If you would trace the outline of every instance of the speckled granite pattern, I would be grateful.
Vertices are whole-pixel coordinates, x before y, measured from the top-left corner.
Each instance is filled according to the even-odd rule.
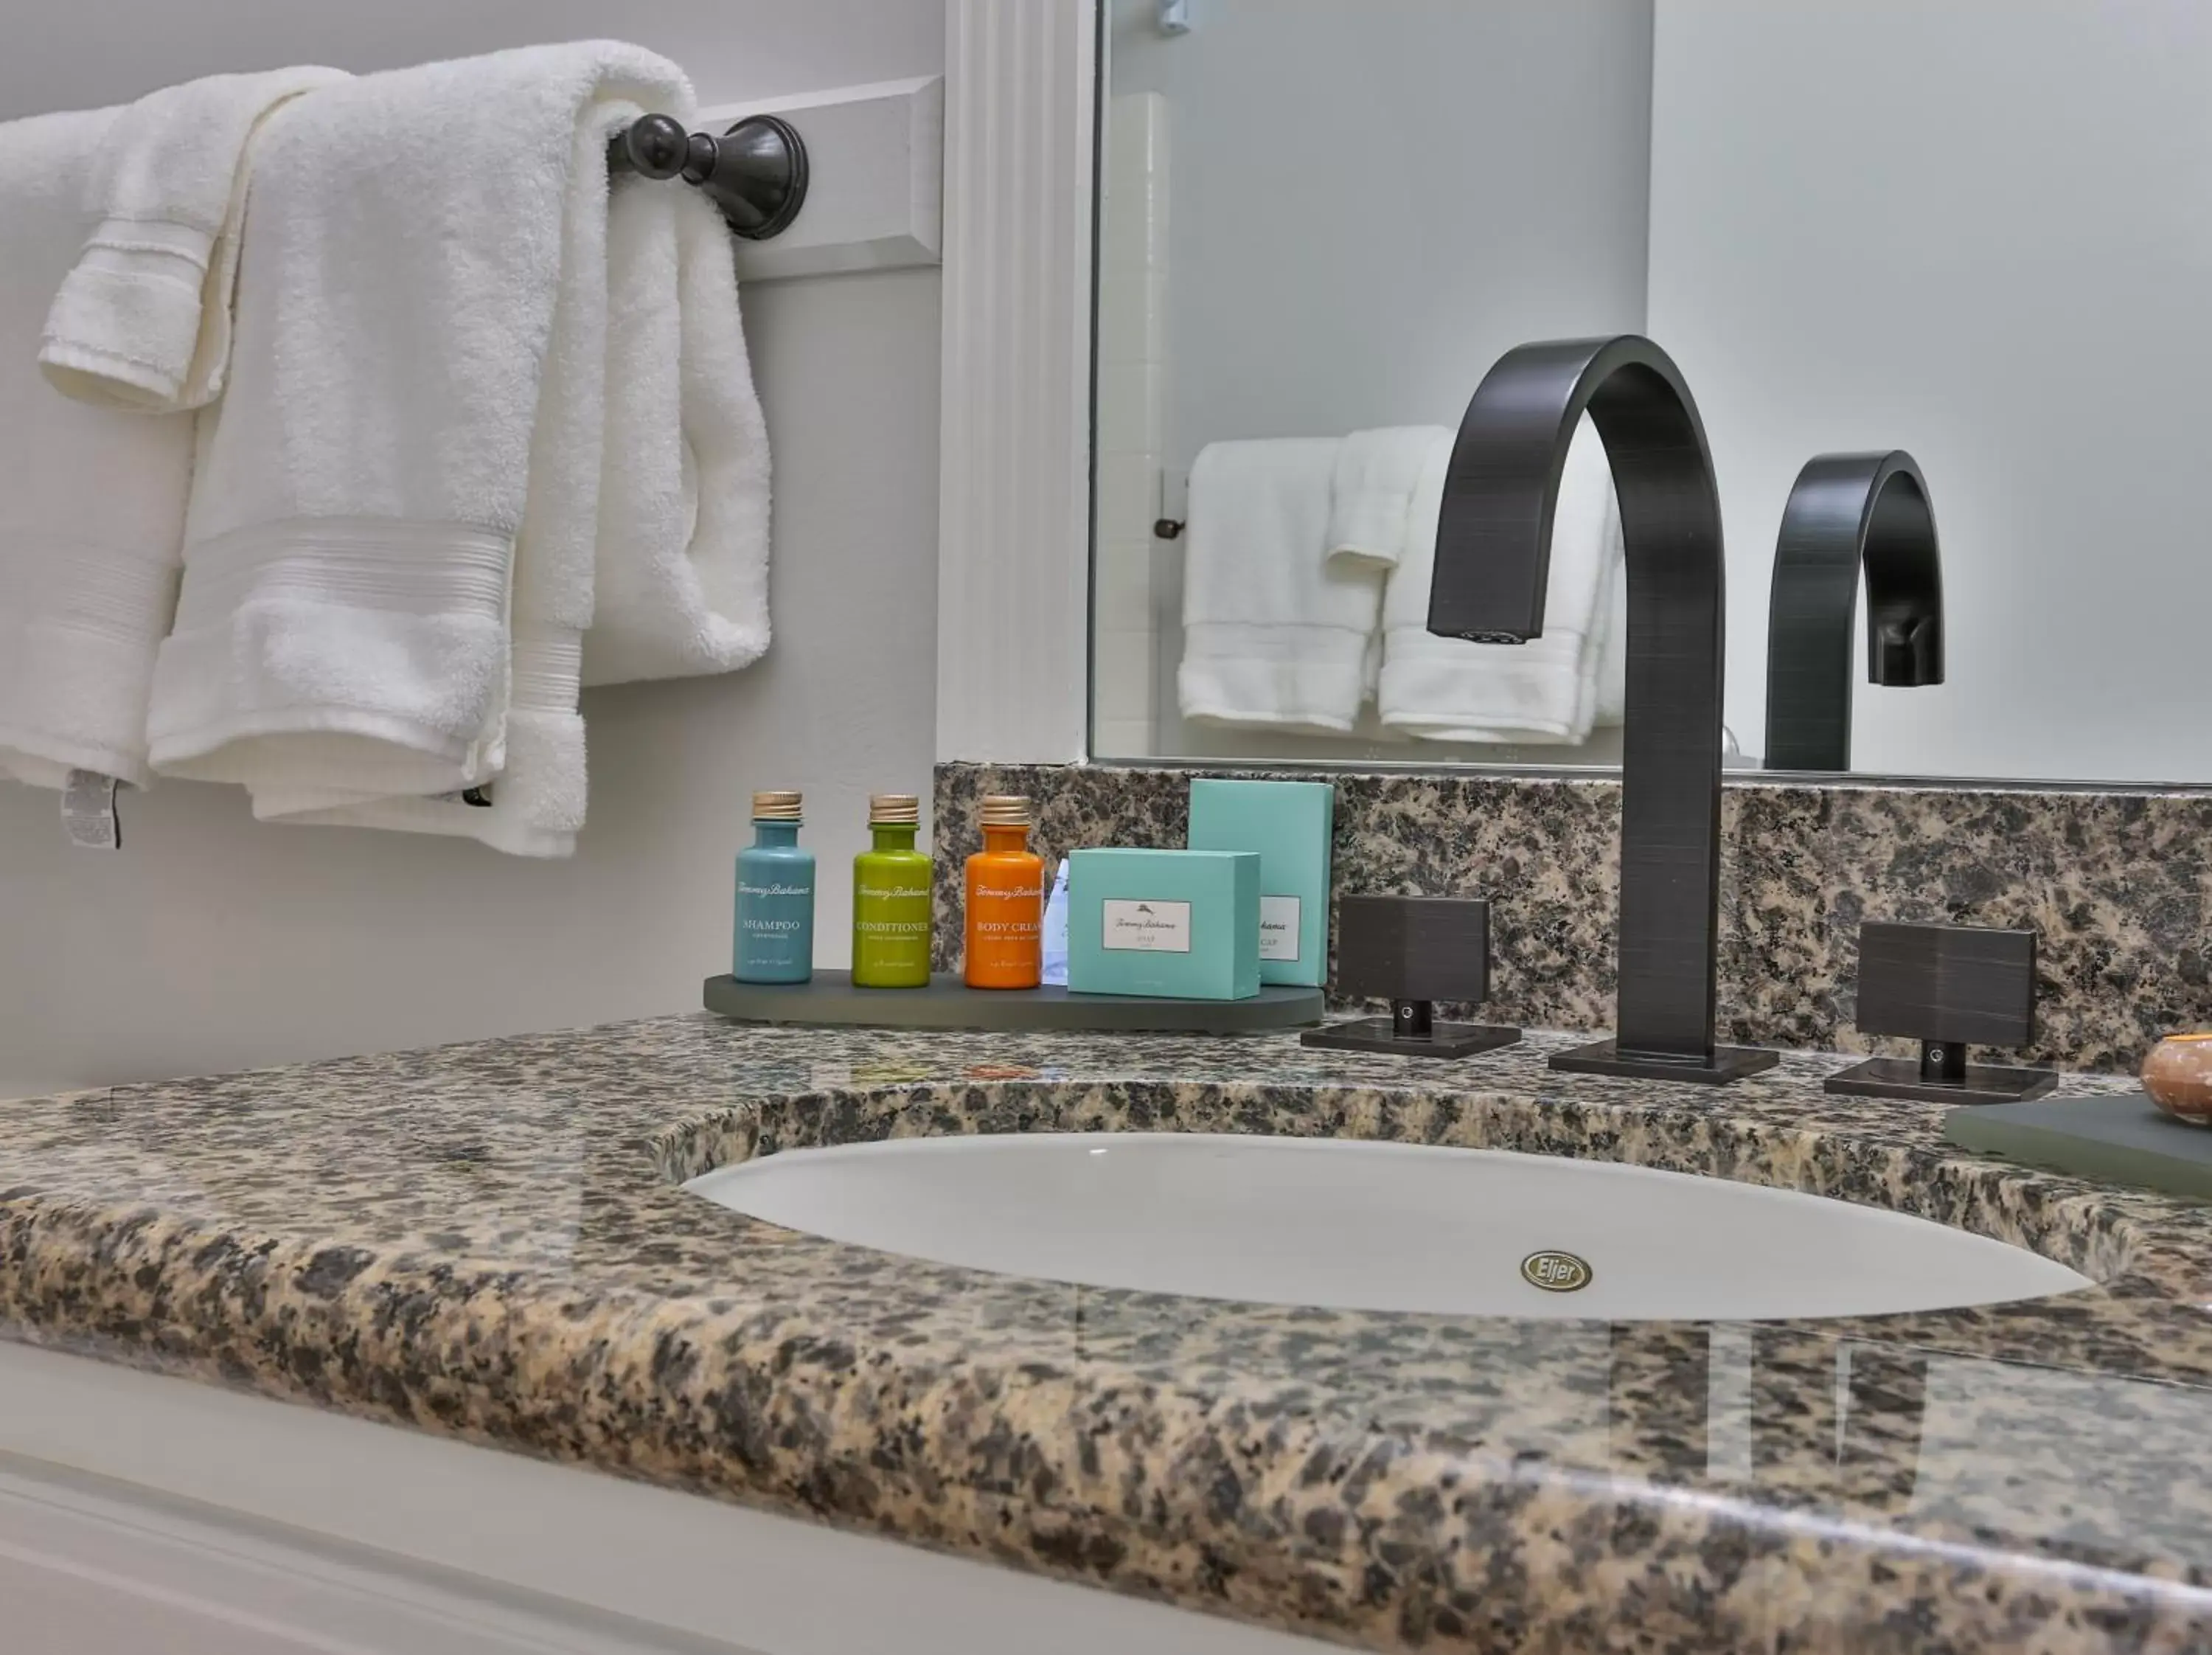
[[[1861,1037],[1852,1028],[1858,923],[1878,919],[2032,928],[2040,934],[2038,1044],[2017,1060],[2091,1071],[2133,1070],[2162,1034],[2212,1025],[2212,794],[2079,793],[1731,782],[1723,791],[1719,1036],[1731,1043],[1908,1055],[1909,1046]],[[1620,791],[1617,782],[1394,773],[1338,775],[1335,886],[1341,892],[1490,895],[1494,904],[1491,1020],[1595,1031],[1611,1025]],[[957,969],[959,862],[978,843],[976,802],[988,792],[1027,793],[1040,802],[1038,846],[1052,856],[1086,844],[1174,845],[1184,841],[1189,771],[1091,767],[944,765],[935,776],[939,963]]]
[[[1374,1649],[2089,1652],[2212,1649],[2212,1211],[2017,1170],[1946,1148],[1936,1106],[1829,1098],[1815,1083],[1844,1059],[1792,1056],[1775,1072],[1723,1090],[1553,1074],[1540,1062],[1559,1037],[1452,1066],[1304,1050],[1286,1035],[1220,1040],[768,1031],[690,1017],[0,1105],[0,1322],[23,1336],[555,1457]],[[750,1153],[890,1135],[1139,1128],[1352,1135],[1522,1149],[1693,1171],[1897,1208],[2041,1249],[2100,1283],[2064,1298],[1963,1311],[1813,1323],[1617,1324],[1318,1311],[1088,1289],[930,1265],[769,1227],[687,1195],[674,1180]]]

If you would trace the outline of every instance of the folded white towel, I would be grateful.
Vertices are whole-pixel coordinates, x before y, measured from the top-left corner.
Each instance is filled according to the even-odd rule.
[[[1426,629],[1437,524],[1449,448],[1432,447],[1418,491],[1407,557],[1391,575],[1383,605],[1383,655],[1378,690],[1379,715],[1385,727],[1428,739],[1565,745],[1585,741],[1598,719],[1608,666],[1608,637],[1625,640],[1625,623],[1614,624],[1622,586],[1620,526],[1608,464],[1595,430],[1585,418],[1570,445],[1553,519],[1544,632],[1521,646],[1481,645],[1431,635]]]
[[[49,306],[85,240],[84,195],[94,161],[115,137],[120,109],[46,116],[0,125],[0,775],[58,788],[70,769],[89,770],[143,786],[148,780],[146,719],[149,678],[173,611],[192,450],[191,416],[133,414],[83,405],[58,395],[40,373],[37,353]]]
[[[1448,453],[1455,433],[1441,426],[1377,428],[1353,432],[1343,441],[1334,467],[1328,554],[1332,560],[1387,569],[1396,567],[1405,554],[1416,491],[1425,466],[1440,444]]]
[[[1369,656],[1382,595],[1380,570],[1326,555],[1334,476],[1340,438],[1230,441],[1206,445],[1194,463],[1188,488],[1183,656],[1177,674],[1182,716],[1194,721],[1339,733],[1352,730],[1367,693]]]
[[[256,169],[249,248],[239,284],[234,382],[211,421],[192,503],[176,630],[161,654],[150,722],[157,769],[247,785],[259,814],[460,834],[523,854],[564,854],[583,815],[584,737],[575,706],[584,629],[591,623],[607,406],[607,136],[647,109],[690,117],[691,91],[675,65],[632,46],[597,42],[518,51],[362,78],[294,102],[272,118]],[[647,192],[636,198],[639,234],[674,236],[674,217]],[[457,167],[454,154],[496,158]]]
[[[109,405],[169,411],[202,407],[219,395],[228,362],[231,304],[254,136],[269,113],[290,98],[347,77],[334,69],[297,67],[267,72],[211,76],[160,89],[124,110],[93,166],[84,204],[94,228],[52,301],[38,360],[56,387],[77,399]]]
[[[1617,727],[1624,723],[1626,713],[1626,673],[1627,635],[1626,558],[1621,548],[1616,545],[1612,588],[1601,615],[1601,647],[1596,666],[1595,727]]]

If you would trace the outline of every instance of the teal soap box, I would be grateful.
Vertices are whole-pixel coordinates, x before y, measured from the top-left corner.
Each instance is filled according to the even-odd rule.
[[[1329,782],[1199,778],[1190,785],[1188,846],[1194,850],[1257,853],[1261,860],[1260,977],[1264,983],[1323,986],[1327,981],[1330,867],[1334,789]]]
[[[1261,989],[1260,935],[1261,858],[1257,854],[1164,849],[1097,849],[1074,851],[1069,857],[1069,989],[1073,992],[1234,1001],[1255,996]]]

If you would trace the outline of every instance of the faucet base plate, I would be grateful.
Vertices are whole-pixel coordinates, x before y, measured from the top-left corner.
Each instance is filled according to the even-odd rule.
[[[1457,1058],[1507,1047],[1518,1043],[1522,1032],[1517,1027],[1436,1021],[1430,1037],[1399,1036],[1392,1019],[1371,1019],[1309,1031],[1301,1037],[1302,1044],[1310,1048],[1442,1058]]]
[[[1951,1083],[1924,1079],[1919,1064],[1910,1059],[1875,1058],[1831,1076],[1823,1085],[1829,1093],[1927,1101],[1966,1105],[2025,1101],[2053,1091],[2058,1078],[2054,1071],[2023,1067],[1969,1064],[1960,1080]]]
[[[1705,1084],[1725,1084],[1771,1068],[1778,1062],[1780,1052],[1764,1049],[1716,1046],[1709,1063],[1680,1062],[1654,1057],[1620,1055],[1616,1040],[1608,1039],[1555,1055],[1549,1061],[1549,1067],[1557,1071]]]

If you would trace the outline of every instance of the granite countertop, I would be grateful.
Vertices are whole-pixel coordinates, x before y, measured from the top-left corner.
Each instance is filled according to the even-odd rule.
[[[691,1016],[0,1105],[0,1319],[16,1336],[232,1382],[1373,1648],[2073,1652],[2212,1647],[2212,1214],[2177,1202],[2021,1171],[1944,1146],[1938,1106],[1827,1097],[1816,1080],[1849,1059],[1804,1056],[1725,1090],[1553,1074],[1540,1061],[1556,1038],[1449,1066],[1303,1050],[1291,1036],[1218,1040],[763,1031]],[[675,1181],[751,1153],[896,1134],[1164,1127],[1386,1137],[1612,1159],[1816,1191],[1913,1212],[2038,1247],[2101,1284],[2059,1299],[1964,1311],[1807,1323],[1618,1324],[1314,1311],[1073,1287],[939,1267],[775,1229],[684,1193]]]

